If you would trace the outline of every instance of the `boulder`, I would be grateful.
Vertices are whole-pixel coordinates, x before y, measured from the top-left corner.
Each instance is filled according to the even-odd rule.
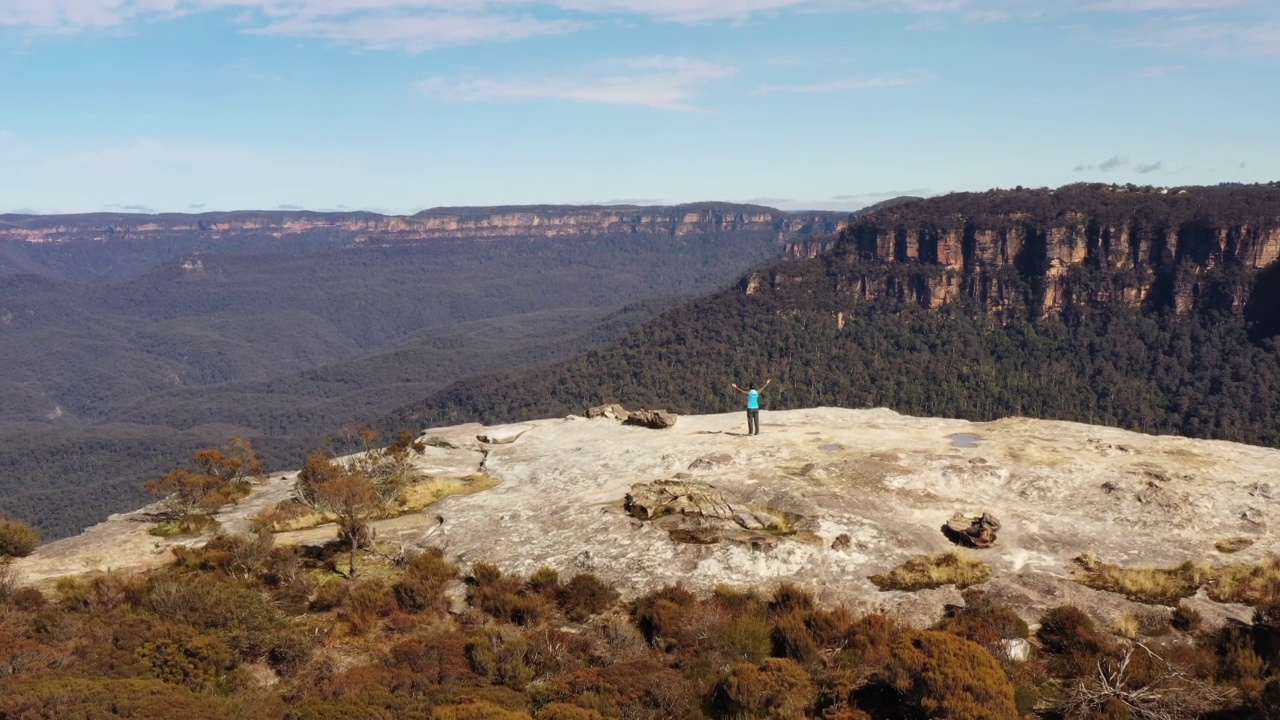
[[[630,414],[621,404],[606,404],[590,408],[586,412],[587,419],[604,418],[626,421]]]
[[[672,427],[676,424],[678,416],[665,410],[638,410],[630,412],[628,417],[623,422],[624,424],[644,427],[652,429],[664,429]]]
[[[977,548],[987,548],[995,543],[1001,524],[994,516],[988,513],[984,513],[979,517],[971,518],[958,511],[953,516],[943,527],[944,534],[955,543]]]

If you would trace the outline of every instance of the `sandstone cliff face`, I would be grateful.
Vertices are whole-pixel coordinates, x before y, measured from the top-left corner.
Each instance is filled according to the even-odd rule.
[[[1109,187],[1080,188],[1066,199],[1048,191],[938,198],[857,219],[836,241],[800,239],[787,245],[785,256],[799,260],[829,253],[849,261],[852,276],[844,279],[846,291],[867,300],[891,296],[934,308],[963,298],[995,314],[1058,315],[1068,308],[1106,302],[1174,309],[1181,314],[1205,307],[1243,313],[1257,286],[1280,261],[1280,192],[1275,188],[1198,188],[1176,194],[1122,193]]]
[[[832,212],[792,214],[770,208],[717,203],[669,207],[595,207],[549,206],[510,208],[449,208],[425,211],[414,216],[385,216],[366,213],[223,213],[200,215],[130,215],[12,216],[0,218],[0,241],[59,242],[78,240],[144,239],[196,233],[213,237],[266,233],[276,237],[322,232],[349,235],[351,244],[378,245],[449,239],[479,239],[513,237],[585,237],[611,235],[656,235],[681,236],[735,232],[777,233],[780,241],[836,233],[845,214]]]

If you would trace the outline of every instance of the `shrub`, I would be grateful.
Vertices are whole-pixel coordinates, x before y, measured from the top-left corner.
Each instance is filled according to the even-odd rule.
[[[774,720],[798,720],[808,717],[817,698],[817,692],[807,673],[792,660],[781,658],[769,658],[759,666],[743,663],[732,665],[728,672],[713,688],[709,704],[713,717],[724,718],[753,717]]]
[[[529,581],[530,588],[537,592],[553,596],[559,587],[559,577],[557,571],[552,568],[544,566],[540,568],[531,575]]]
[[[40,544],[40,536],[38,531],[29,524],[18,520],[0,518],[0,557],[24,557],[31,554]]]
[[[894,590],[913,591],[935,588],[950,584],[962,589],[984,582],[991,574],[991,568],[984,562],[970,558],[962,552],[951,550],[942,553],[915,557],[887,573],[869,577],[871,582],[882,590]]]
[[[520,633],[491,627],[486,629],[472,639],[466,646],[467,656],[475,673],[516,691],[522,691],[532,678],[532,671],[527,663],[528,643]]]
[[[161,631],[156,638],[136,649],[135,654],[148,666],[155,677],[165,682],[184,686],[193,690],[203,690],[211,688],[226,678],[235,665],[235,657],[222,639],[215,635],[198,633],[188,626],[169,626]]]
[[[774,628],[768,621],[755,615],[747,614],[733,616],[719,636],[721,647],[729,660],[736,662],[758,663],[770,655],[774,648]]]
[[[488,702],[474,702],[460,705],[445,705],[436,707],[431,716],[432,720],[532,720],[528,714],[510,709]]]
[[[1047,611],[1041,618],[1041,626],[1037,633],[1044,649],[1049,653],[1064,654],[1079,650],[1098,651],[1098,635],[1093,622],[1084,611],[1074,606],[1058,606]]]
[[[619,593],[592,574],[582,573],[576,575],[560,589],[556,596],[557,602],[562,612],[571,619],[579,621],[585,620],[588,616],[598,614],[604,611],[618,599]]]
[[[1172,626],[1176,629],[1185,632],[1194,632],[1199,629],[1202,623],[1202,616],[1197,610],[1181,603],[1172,613],[1171,622]]]
[[[343,617],[357,634],[363,634],[373,629],[381,618],[390,614],[396,605],[391,592],[381,580],[376,578],[359,581],[353,584],[347,597],[342,613]]]
[[[398,643],[390,648],[387,661],[389,667],[406,670],[428,682],[439,685],[451,684],[472,676],[467,646],[468,638],[455,632],[429,637],[412,637]]]
[[[806,664],[816,659],[818,652],[817,646],[802,616],[796,612],[792,612],[777,619],[771,638],[773,643],[773,652],[775,656],[789,658],[799,663]]]
[[[324,612],[342,607],[350,593],[350,584],[344,580],[330,579],[320,584],[316,587],[314,595],[310,600],[309,609],[315,612]]]
[[[605,720],[599,712],[561,703],[550,703],[544,707],[537,717],[541,720]]]
[[[680,618],[686,611],[697,605],[697,598],[690,592],[679,586],[667,586],[642,597],[634,603],[633,616],[638,627],[650,643],[655,643],[661,638],[674,637],[678,631]]]
[[[998,661],[979,645],[947,633],[936,631],[925,631],[902,637],[894,646],[893,658],[885,669],[885,678],[902,696],[905,702],[928,717],[943,720],[1015,720],[1019,717],[1012,687]]]
[[[449,600],[445,593],[449,583],[457,577],[458,571],[456,567],[444,560],[442,552],[436,548],[413,557],[408,563],[402,577],[393,587],[393,592],[400,607],[408,612],[417,613],[429,610],[442,613],[449,609]]]
[[[773,595],[768,604],[768,612],[775,617],[797,612],[806,613],[813,610],[815,606],[815,601],[812,593],[790,582],[782,582],[775,590]]]

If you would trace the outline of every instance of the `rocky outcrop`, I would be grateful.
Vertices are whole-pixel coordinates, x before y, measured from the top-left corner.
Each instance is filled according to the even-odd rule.
[[[958,511],[943,526],[943,532],[949,539],[958,544],[976,548],[988,548],[995,544],[1001,525],[996,517],[988,513],[984,513],[980,516],[971,518]]]
[[[629,413],[623,424],[643,427],[651,429],[666,429],[675,426],[679,416],[665,410],[636,410]]]
[[[997,315],[1043,317],[1100,303],[1173,309],[1182,314],[1203,307],[1243,313],[1257,287],[1257,272],[1280,264],[1280,188],[1271,186],[1149,189],[1095,185],[1046,190],[1024,190],[958,194],[910,203],[859,217],[837,239],[798,239],[786,245],[785,256],[801,260],[827,255],[838,258],[845,269],[840,290],[860,300],[895,298],[933,308],[964,299]],[[750,280],[744,285],[785,284],[794,280],[785,266],[768,277]]]
[[[712,544],[722,542],[739,542],[758,548],[774,544],[775,536],[792,534],[791,526],[780,514],[733,502],[721,490],[707,483],[684,480],[663,480],[650,483],[635,484],[624,500],[624,507],[629,514],[641,520],[654,522],[678,542],[697,544]]]

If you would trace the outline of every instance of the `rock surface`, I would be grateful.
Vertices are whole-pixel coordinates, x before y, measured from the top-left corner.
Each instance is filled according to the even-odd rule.
[[[998,544],[980,552],[994,573],[981,589],[1034,620],[1044,608],[1069,602],[1090,608],[1104,624],[1151,609],[1071,581],[1072,558],[1090,551],[1109,564],[1173,566],[1189,559],[1222,563],[1255,562],[1280,550],[1274,521],[1280,500],[1258,489],[1280,487],[1280,451],[1231,443],[1142,435],[1111,428],[1014,418],[987,423],[905,417],[888,410],[815,409],[765,413],[761,436],[741,436],[739,413],[683,417],[677,426],[660,433],[610,422],[549,420],[527,423],[517,442],[472,449],[464,440],[492,431],[478,428],[430,430],[426,435],[442,439],[420,460],[436,473],[464,475],[481,467],[502,483],[475,495],[450,497],[420,513],[377,523],[378,540],[404,545],[443,548],[449,558],[465,565],[482,559],[523,575],[549,565],[563,575],[591,571],[631,596],[674,582],[704,592],[722,583],[762,589],[785,579],[812,589],[823,601],[898,611],[905,618],[924,624],[957,598],[953,587],[920,593],[880,592],[866,577],[888,571],[913,556],[954,548],[939,530],[958,508],[970,519],[987,511],[1003,521]],[[141,512],[110,519],[81,536],[46,545],[14,565],[27,581],[40,581],[97,568],[140,568],[164,563],[174,541],[147,536],[146,516]],[[729,508],[706,519],[768,542],[681,542],[660,524],[628,513],[624,500],[638,486],[677,479],[687,487],[712,488]],[[239,529],[258,510],[288,495],[292,475],[276,475],[223,518],[224,528]],[[794,520],[792,536],[750,530],[737,520],[739,508]],[[321,542],[333,537],[332,526],[278,536],[278,542]],[[1254,543],[1230,555],[1215,550],[1215,542],[1240,537]],[[981,437],[974,447],[958,447],[949,436],[960,432]],[[1244,611],[1234,606],[1216,606],[1223,621]]]

